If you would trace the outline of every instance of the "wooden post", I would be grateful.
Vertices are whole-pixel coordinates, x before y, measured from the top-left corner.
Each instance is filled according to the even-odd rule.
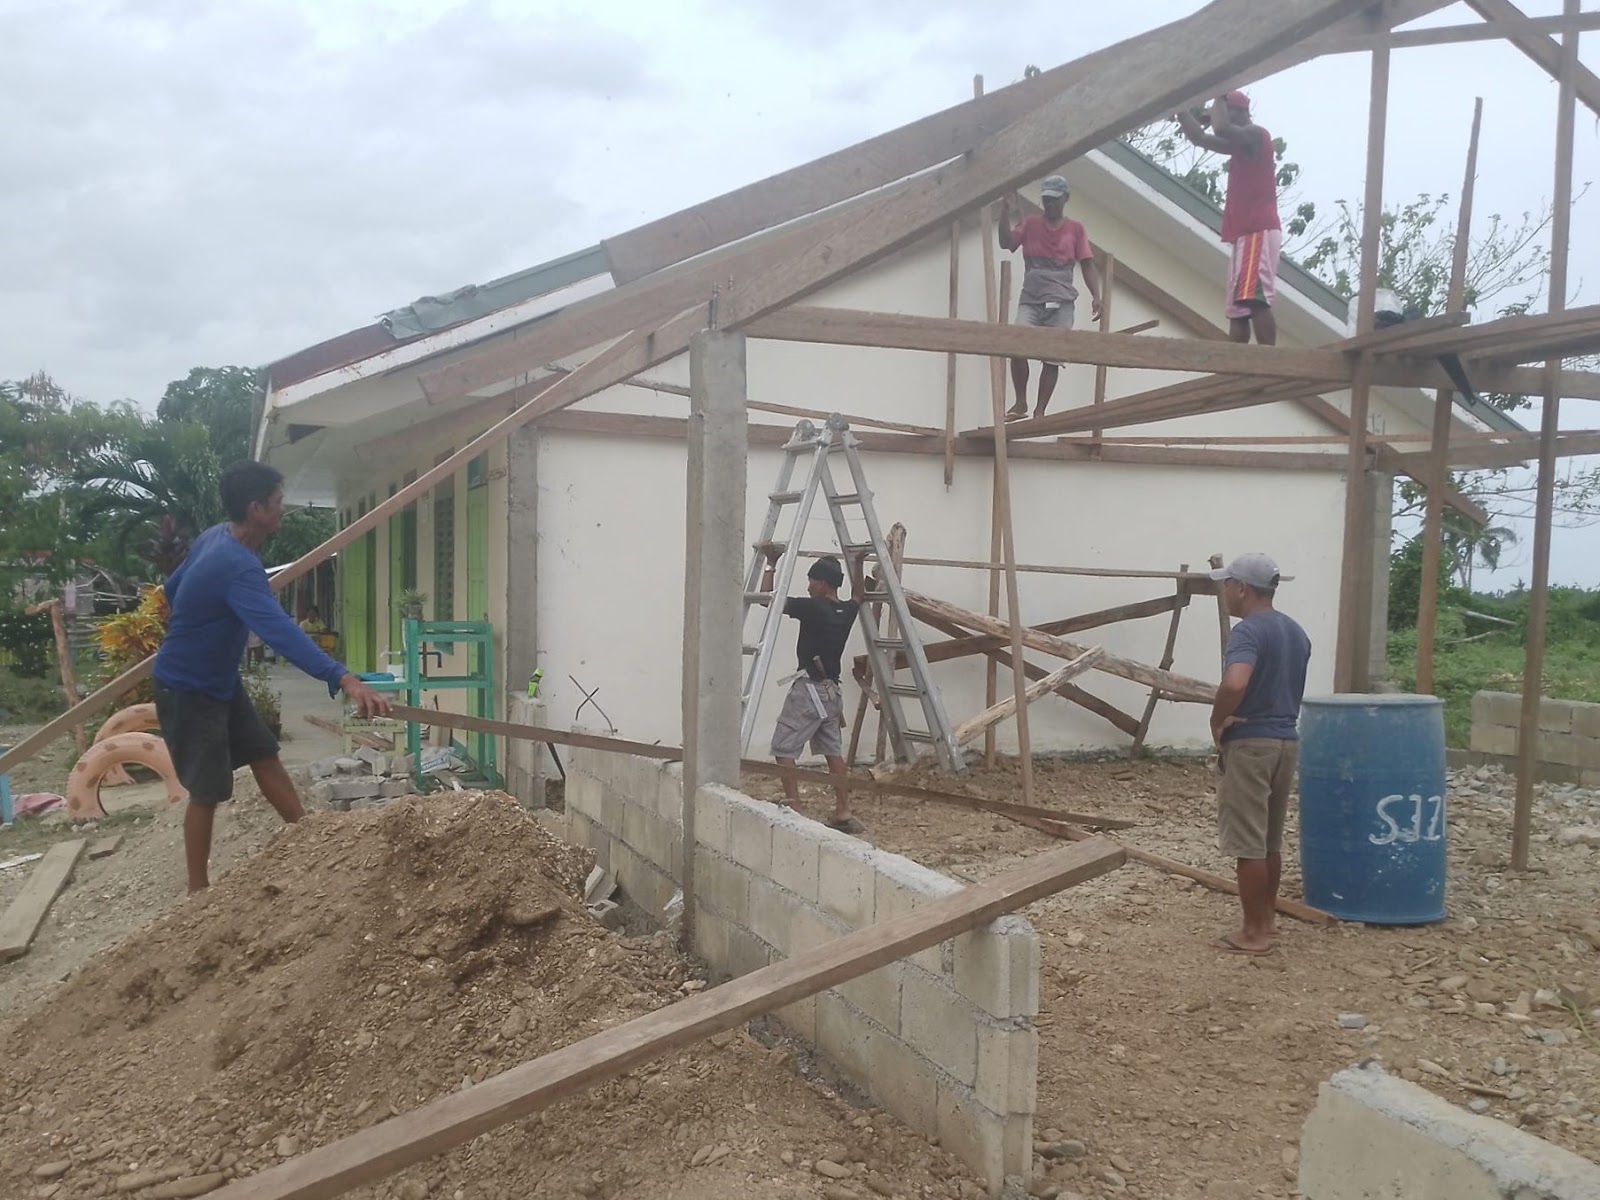
[[[1186,605],[1188,582],[1180,578],[1176,584],[1176,596],[1163,653],[1159,666],[1161,670],[1169,670],[1173,663],[1182,614]],[[1137,759],[1144,743],[1160,694],[1160,689],[1152,688],[1130,750],[1130,758]],[[1188,573],[1188,563],[1180,564],[1180,576]]]
[[[1219,661],[1224,674],[1226,667],[1226,654],[1232,626],[1222,585],[1218,583],[1216,593],[1220,640],[1220,652]],[[1209,556],[1209,564],[1213,570],[1221,568],[1224,564],[1224,558],[1220,553]]]
[[[1008,445],[1005,429],[1005,360],[997,357],[991,360],[994,455],[994,524],[999,528],[1001,557],[1004,567],[1013,664],[1023,664],[1023,630],[1011,508]],[[1024,801],[1031,804],[1034,795],[1028,709],[1026,697],[1027,678],[1022,670],[1014,669],[1012,673],[1016,705],[1015,713],[1019,763]],[[1000,267],[999,317],[1004,322],[1010,294],[1011,273],[1009,260]]]
[[[1107,251],[1104,256],[1101,290],[1102,294],[1101,316],[1098,327],[1101,332],[1111,331],[1113,289],[1116,270],[1116,257]],[[1096,366],[1093,400],[1094,405],[1104,404],[1106,397],[1108,368],[1104,365]],[[1091,432],[1094,439],[1102,436],[1103,430],[1096,429]]]
[[[58,659],[58,669],[68,711],[76,707],[79,701],[70,645],[62,612],[62,600],[57,598],[46,602],[28,607],[25,611],[30,616],[45,611],[49,613]],[[86,743],[83,723],[72,726],[78,755],[85,753]]]
[[[1538,759],[1538,730],[1546,633],[1545,628],[1553,515],[1556,434],[1559,426],[1561,359],[1553,359],[1546,363],[1546,386],[1541,417],[1532,573],[1527,619],[1511,862],[1514,871],[1528,869],[1534,786]],[[1576,86],[1578,63],[1578,34],[1570,32],[1563,34],[1559,91],[1548,308],[1552,314],[1565,310],[1568,272],[1568,246],[1571,216]],[[1578,14],[1578,0],[1565,0],[1563,13],[1570,17]]]
[[[1352,382],[1342,564],[1333,687],[1337,693],[1363,689],[1367,684],[1366,657],[1358,643],[1363,624],[1361,606],[1370,604],[1370,556],[1366,484],[1368,415],[1373,368],[1372,354],[1363,350],[1357,361]],[[1374,322],[1383,197],[1383,179],[1390,59],[1388,40],[1384,36],[1372,52],[1371,84],[1361,260],[1356,335],[1370,333]]]
[[[1427,487],[1417,624],[1416,674],[1415,691],[1431,695],[1435,689],[1434,657],[1438,594],[1438,571],[1441,551],[1444,492],[1449,480],[1449,451],[1454,393],[1446,387],[1436,392]],[[1480,96],[1475,103],[1459,209],[1446,307],[1447,312],[1457,311],[1464,305],[1465,275],[1468,260],[1473,198],[1483,103]]]
[[[1000,289],[997,277],[995,234],[990,208],[985,204],[980,213],[980,233],[984,266],[985,318],[991,322],[1002,322]],[[996,563],[1001,557],[1001,532],[999,514],[999,468],[991,466],[991,537],[988,560]],[[998,663],[990,657],[985,663],[985,707],[992,707],[998,699]],[[987,582],[987,614],[992,617],[998,617],[1000,580],[998,573],[990,572]],[[998,387],[999,404],[1004,408],[1005,371],[994,358],[990,364],[992,394]],[[984,765],[992,769],[997,759],[997,745],[995,731],[992,727],[984,734]],[[980,74],[974,78],[974,97],[983,94],[983,80]]]
[[[944,464],[944,483],[947,489],[952,486],[955,457],[956,427],[957,355],[952,352],[947,353]],[[959,280],[961,225],[958,219],[951,224],[950,237],[948,316],[953,319],[959,317]]]
[[[907,532],[904,525],[897,522],[891,528],[886,540],[890,561],[879,566],[880,572],[892,572],[898,581],[901,576]],[[888,726],[883,717],[883,706],[880,699],[878,714],[874,762],[884,763],[888,749],[887,744]],[[885,636],[891,640],[899,636],[898,622],[892,610],[887,615],[885,626]],[[891,666],[895,660],[891,658]]]

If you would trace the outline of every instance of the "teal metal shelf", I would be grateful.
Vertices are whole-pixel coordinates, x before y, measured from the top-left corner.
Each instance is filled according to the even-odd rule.
[[[422,693],[435,690],[467,690],[473,694],[469,697],[469,715],[495,718],[494,629],[488,622],[460,621],[425,621],[407,617],[401,624],[405,659],[405,680],[372,684],[375,690],[403,692],[412,707],[422,707]],[[422,674],[426,645],[448,644],[467,648],[469,674],[431,677]],[[496,746],[494,736],[474,733],[466,736],[466,756],[490,787],[503,787],[503,779],[497,769]],[[407,727],[407,751],[412,759],[417,786],[423,787],[421,725],[410,721]]]

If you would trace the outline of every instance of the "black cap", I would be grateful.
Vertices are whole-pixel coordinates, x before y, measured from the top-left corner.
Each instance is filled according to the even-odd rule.
[[[835,588],[842,585],[844,578],[844,572],[839,562],[836,558],[829,556],[818,559],[811,567],[808,572],[808,578],[820,580]]]

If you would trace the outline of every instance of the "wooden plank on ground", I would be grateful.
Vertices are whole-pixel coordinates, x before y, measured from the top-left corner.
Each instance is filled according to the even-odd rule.
[[[107,857],[119,849],[124,839],[124,834],[115,834],[96,838],[89,842],[87,850],[87,857],[92,860]]]
[[[725,1030],[888,965],[1019,908],[1119,867],[1127,854],[1110,840],[1092,840],[1030,859],[1012,872],[967,887],[902,917],[878,923],[485,1079],[476,1085],[289,1160],[213,1193],[215,1200],[328,1200],[467,1142],[480,1135]]]
[[[54,901],[68,881],[78,861],[88,846],[88,839],[75,839],[54,844],[34,869],[23,889],[0,917],[0,962],[10,961],[26,953]]]

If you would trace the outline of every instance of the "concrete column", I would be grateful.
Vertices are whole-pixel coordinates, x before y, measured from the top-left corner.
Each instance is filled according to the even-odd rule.
[[[694,337],[690,346],[691,402],[688,431],[682,718],[683,730],[683,852],[684,944],[692,947],[695,915],[695,802],[703,784],[738,784],[741,718],[743,596],[746,548],[745,516],[747,467],[746,350],[744,335],[705,330]]]
[[[510,436],[507,443],[507,494],[508,516],[506,556],[506,628],[504,632],[506,686],[509,692],[525,694],[528,681],[537,664],[538,646],[537,611],[538,480],[537,459],[541,434],[535,425],[525,425]]]

